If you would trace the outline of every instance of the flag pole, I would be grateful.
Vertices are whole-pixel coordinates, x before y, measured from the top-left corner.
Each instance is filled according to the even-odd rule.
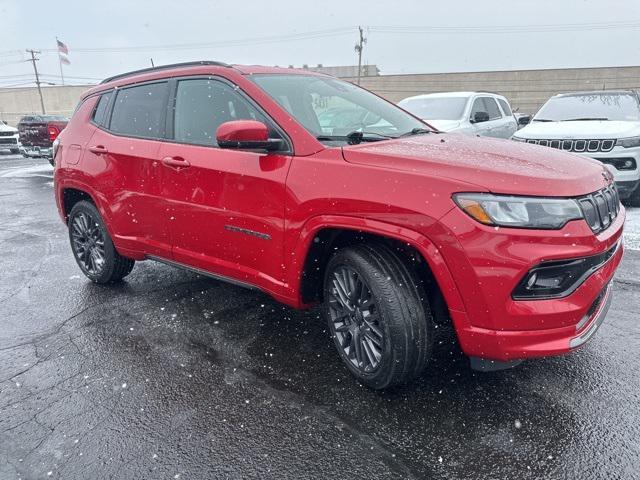
[[[58,43],[58,39],[56,36],[56,48],[58,52],[59,64],[61,80],[62,85],[65,85],[64,77],[63,72],[62,61],[59,50]]]

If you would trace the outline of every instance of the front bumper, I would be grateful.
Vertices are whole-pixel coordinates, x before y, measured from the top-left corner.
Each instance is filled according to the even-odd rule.
[[[0,137],[0,150],[12,150],[19,149],[21,146],[19,140],[18,135],[11,137]]]
[[[640,147],[625,148],[620,146],[616,146],[609,152],[604,153],[600,152],[592,152],[579,153],[577,154],[600,161],[607,166],[613,175],[621,199],[625,199],[631,196],[638,187],[640,183]],[[630,159],[634,161],[636,165],[634,169],[630,170],[616,168],[614,165],[619,159]]]
[[[41,157],[52,158],[52,147],[26,146],[22,146],[20,150],[22,154],[28,157]]]
[[[624,248],[621,237],[626,212],[622,209],[610,227],[596,236],[583,220],[570,222],[562,230],[548,231],[535,231],[504,228],[496,229],[480,225],[456,208],[440,220],[456,235],[457,243],[443,244],[442,251],[464,303],[465,311],[450,310],[461,347],[467,356],[504,362],[564,354],[582,345],[591,338],[603,320],[610,305],[611,293],[611,281],[621,260]],[[544,261],[579,258],[600,254],[617,245],[615,253],[570,294],[561,298],[533,300],[516,300],[512,298],[512,291],[532,267]]]

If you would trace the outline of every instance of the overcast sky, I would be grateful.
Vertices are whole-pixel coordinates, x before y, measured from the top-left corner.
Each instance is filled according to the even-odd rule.
[[[120,72],[149,66],[151,56],[157,64],[203,59],[212,59],[235,63],[253,63],[271,65],[345,65],[358,63],[354,48],[357,38],[357,24],[369,28],[363,58],[366,62],[377,64],[383,73],[454,72],[510,69],[640,65],[640,0],[511,0],[453,0],[438,2],[415,0],[377,2],[370,0],[272,0],[268,1],[156,0],[149,2],[131,0],[89,1],[0,0],[0,87],[29,81],[33,68],[24,61],[26,48],[52,49],[42,53],[38,65],[46,80],[59,83],[59,70],[55,42],[56,35],[69,46],[71,65],[65,67],[65,73],[73,83],[81,83],[82,77],[99,79]],[[186,44],[208,44],[193,48],[181,48]],[[130,47],[162,47],[135,51]],[[94,48],[99,51],[81,51]]]

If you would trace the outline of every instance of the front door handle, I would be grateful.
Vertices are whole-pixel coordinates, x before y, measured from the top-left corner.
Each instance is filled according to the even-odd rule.
[[[96,145],[98,146],[92,146],[88,148],[90,152],[99,155],[108,153],[108,149],[105,147],[101,145]]]
[[[162,159],[162,163],[166,166],[168,166],[174,168],[185,168],[190,166],[190,163],[188,161],[181,157],[165,157]]]

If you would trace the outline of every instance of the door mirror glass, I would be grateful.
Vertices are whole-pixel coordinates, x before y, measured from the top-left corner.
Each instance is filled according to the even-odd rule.
[[[282,149],[282,139],[277,139],[269,138],[269,131],[267,125],[261,122],[252,120],[236,120],[223,123],[217,128],[216,135],[216,139],[219,147],[228,149],[265,150],[270,151]]]
[[[484,122],[489,121],[490,118],[488,113],[484,111],[478,111],[476,112],[475,112],[473,117],[472,119],[472,123],[480,123]]]

